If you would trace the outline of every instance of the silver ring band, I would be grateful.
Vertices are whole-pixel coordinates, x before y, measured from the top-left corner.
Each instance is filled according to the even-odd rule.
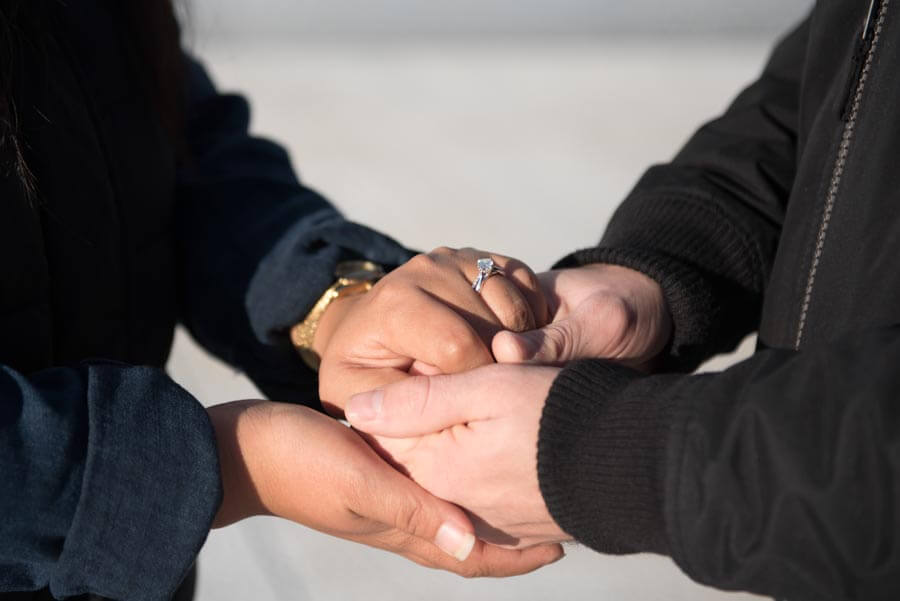
[[[504,275],[503,270],[497,266],[491,258],[479,258],[477,262],[478,275],[474,281],[472,287],[475,292],[480,294],[485,281],[494,275]]]

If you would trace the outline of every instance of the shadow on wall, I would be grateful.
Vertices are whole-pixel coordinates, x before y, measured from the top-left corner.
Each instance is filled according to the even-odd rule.
[[[634,0],[627,2],[616,0],[451,0],[272,0],[248,2],[242,0],[181,0],[186,2],[200,33],[207,35],[249,36],[298,35],[319,37],[398,35],[402,36],[465,35],[491,34],[510,35],[570,34],[575,35],[649,33],[756,33],[782,31],[809,9],[814,0]]]

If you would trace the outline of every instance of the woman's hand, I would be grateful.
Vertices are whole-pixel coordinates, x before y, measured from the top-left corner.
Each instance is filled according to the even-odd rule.
[[[331,419],[305,407],[260,401],[243,401],[212,407],[208,410],[216,432],[225,496],[213,527],[221,527],[253,515],[277,515],[326,533],[394,552],[426,566],[444,569],[467,576],[504,576],[524,573],[561,558],[562,550],[554,545],[524,552],[505,550],[475,540],[471,522],[460,508],[432,496],[384,462],[355,432]]]
[[[609,358],[635,368],[647,369],[668,343],[672,334],[672,322],[661,287],[654,280],[635,270],[613,265],[598,264],[547,272],[538,276],[550,306],[552,324],[543,328],[523,333],[501,332],[492,342],[493,352],[498,362],[515,363],[528,361],[541,364],[560,365],[579,358]]]
[[[322,358],[320,369],[320,396],[327,409],[335,415],[341,415],[344,404],[353,394],[379,387],[415,374],[456,373],[494,362],[489,343],[501,330],[523,331],[541,327],[548,321],[547,303],[535,274],[523,263],[503,256],[470,249],[439,248],[429,253],[417,256],[385,277],[368,294],[335,301],[322,318],[313,346]],[[476,261],[489,256],[506,274],[487,278],[480,295],[471,288],[477,274]]]
[[[347,404],[347,416],[353,427],[377,437],[373,444],[391,461],[427,490],[468,510],[472,516],[479,537],[492,543],[518,547],[565,541],[571,539],[552,519],[539,489],[537,459],[539,423],[548,392],[560,369],[551,367],[511,365],[492,365],[462,374],[411,378],[377,391],[357,395]]]

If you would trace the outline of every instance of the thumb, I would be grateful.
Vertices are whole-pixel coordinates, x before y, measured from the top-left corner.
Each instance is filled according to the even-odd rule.
[[[354,428],[373,435],[397,438],[407,438],[428,435],[454,426],[489,417],[488,406],[481,397],[479,383],[489,366],[460,374],[410,377],[377,390],[356,395],[349,400],[345,408],[346,418]]]
[[[366,506],[356,509],[360,514],[419,539],[431,542],[442,551],[460,561],[466,561],[476,544],[473,525],[463,510],[449,502],[434,497],[410,479],[381,461],[381,472],[371,479],[367,479]]]
[[[354,512],[395,529],[408,537],[398,550],[397,544],[375,545],[403,554],[422,565],[438,567],[469,576],[512,576],[526,573],[560,559],[565,555],[560,545],[545,545],[523,549],[508,549],[495,546],[476,539],[472,523],[464,511],[454,504],[434,497],[411,480],[382,462],[383,474],[377,468],[371,481],[367,486],[368,494],[360,496],[361,502]]]
[[[495,359],[500,363],[512,363],[533,362],[551,365],[560,364],[585,356],[586,349],[581,348],[581,337],[578,329],[572,319],[565,319],[540,329],[519,333],[508,331],[499,332],[492,341],[492,349]]]

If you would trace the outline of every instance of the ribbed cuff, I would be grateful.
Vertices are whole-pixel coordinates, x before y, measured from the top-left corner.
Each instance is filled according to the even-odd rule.
[[[541,492],[552,516],[567,533],[599,552],[617,554],[644,552],[665,553],[668,548],[663,510],[666,442],[674,403],[660,398],[660,394],[677,376],[659,376],[644,378],[630,369],[598,360],[573,362],[561,372],[551,388],[541,421],[538,450],[538,469]]]
[[[88,390],[89,438],[81,494],[69,532],[49,585],[54,597],[63,598],[90,593],[108,598],[141,601],[169,601],[191,567],[207,536],[222,497],[218,455],[211,423],[201,404],[158,369],[101,364],[88,366]]]
[[[777,242],[764,226],[750,227],[759,218],[743,213],[733,214],[733,203],[717,200],[715,188],[704,182],[702,175],[681,167],[659,166],[650,169],[614,214],[598,247],[573,253],[557,263],[556,268],[575,267],[596,263],[616,264],[639,271],[658,282],[663,290],[673,322],[673,336],[667,352],[661,357],[664,371],[691,372],[704,360],[719,352],[733,349],[744,336],[757,326],[762,302],[762,292],[768,277],[768,254]]]
[[[705,346],[711,335],[718,312],[712,288],[697,270],[661,253],[635,248],[617,248],[595,247],[577,251],[560,260],[553,268],[558,269],[577,267],[600,263],[626,267],[642,273],[657,282],[662,289],[673,324],[672,338],[660,358],[659,370],[665,371],[691,372],[705,359]]]

